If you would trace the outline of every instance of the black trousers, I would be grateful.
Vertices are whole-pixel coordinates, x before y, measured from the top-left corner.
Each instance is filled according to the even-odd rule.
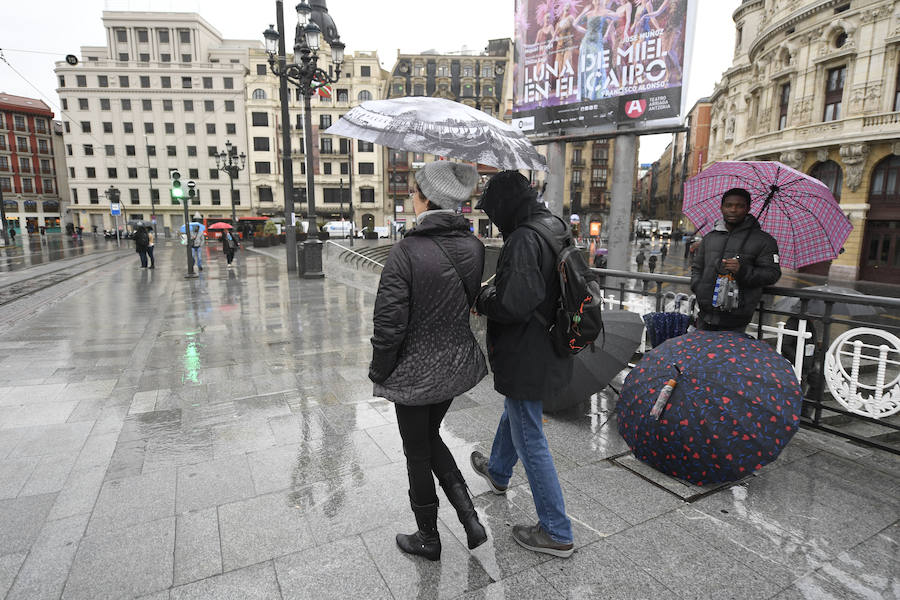
[[[235,253],[234,249],[225,249],[225,254],[227,262],[227,264],[231,264],[233,260]]]
[[[441,403],[423,406],[410,406],[395,404],[400,434],[403,442],[404,453],[406,457],[411,499],[417,505],[431,504],[438,501],[432,472],[437,477],[443,476],[457,469],[456,463],[451,453],[441,438],[439,432],[440,425],[453,399]]]
[[[154,250],[154,246],[149,246],[146,251],[149,258],[150,264],[150,268],[155,268]]]

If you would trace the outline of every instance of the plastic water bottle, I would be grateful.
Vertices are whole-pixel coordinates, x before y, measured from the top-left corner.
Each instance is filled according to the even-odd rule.
[[[672,393],[677,385],[675,378],[668,380],[660,392],[654,404],[651,409],[650,414],[655,420],[659,420]]]
[[[718,307],[719,305],[718,299],[719,297],[722,285],[722,278],[717,276],[716,280],[712,300],[712,307]]]

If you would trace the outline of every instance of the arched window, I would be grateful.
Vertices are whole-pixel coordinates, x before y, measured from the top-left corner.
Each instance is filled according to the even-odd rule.
[[[358,97],[358,101],[360,102],[364,102],[372,100],[372,95],[370,91],[366,90],[363,90],[359,92]]]
[[[881,161],[875,168],[872,175],[872,180],[870,194],[870,203],[874,205],[884,203],[900,202],[900,157],[896,156],[891,156]]]
[[[810,175],[825,184],[838,202],[840,202],[843,179],[842,171],[839,165],[835,161],[830,160],[822,162],[817,162],[810,171]]]
[[[252,93],[252,99],[257,100],[265,100],[267,97],[266,93],[263,89],[257,88]]]

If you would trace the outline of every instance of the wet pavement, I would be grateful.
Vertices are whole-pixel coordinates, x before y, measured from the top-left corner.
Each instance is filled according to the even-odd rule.
[[[14,245],[4,246],[0,242],[0,274],[23,270],[36,266],[79,257],[131,248],[129,240],[121,240],[121,246],[117,246],[116,240],[107,240],[101,235],[86,234],[78,239],[59,233],[48,233],[43,236],[36,234],[25,234],[16,236]]]
[[[77,291],[58,297],[36,313],[10,323],[8,314],[21,300],[0,308],[0,598],[193,598],[741,598],[897,598],[900,587],[900,458],[802,430],[776,462],[743,482],[690,503],[610,459],[628,450],[617,433],[612,399],[601,394],[592,403],[546,418],[545,426],[575,529],[577,551],[570,560],[557,559],[520,549],[510,537],[511,525],[536,519],[524,474],[519,468],[505,497],[493,496],[466,460],[472,449],[487,451],[503,404],[488,380],[454,401],[442,431],[471,488],[490,539],[471,553],[451,506],[441,504],[442,561],[435,564],[399,553],[393,534],[413,530],[402,449],[391,403],[372,397],[367,372],[375,274],[344,269],[333,246],[326,256],[328,279],[307,282],[285,274],[282,248],[240,252],[231,271],[216,247],[209,248],[203,275],[194,281],[183,279],[183,249],[173,243],[160,249],[156,271],[139,270],[134,256],[99,267],[82,276]]]

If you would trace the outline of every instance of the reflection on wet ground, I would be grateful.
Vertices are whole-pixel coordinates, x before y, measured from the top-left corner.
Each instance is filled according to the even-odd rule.
[[[116,240],[107,240],[101,235],[96,236],[87,234],[77,239],[58,233],[49,233],[42,236],[38,234],[16,236],[16,245],[0,246],[0,273],[20,270],[64,259],[117,250]],[[126,240],[121,240],[121,248],[128,248],[130,243]]]
[[[567,561],[523,551],[510,537],[511,524],[536,520],[528,485],[519,466],[506,497],[493,496],[466,460],[472,450],[488,451],[503,402],[487,380],[455,401],[442,430],[465,475],[491,539],[471,553],[451,506],[440,506],[443,559],[434,564],[404,556],[395,547],[394,534],[415,526],[407,502],[404,458],[391,404],[373,397],[367,377],[374,278],[341,271],[331,252],[326,258],[327,280],[310,282],[287,276],[280,255],[241,251],[231,271],[216,247],[207,248],[206,267],[200,279],[184,280],[180,245],[162,250],[156,271],[138,270],[134,261],[118,261],[86,274],[83,289],[0,334],[0,597],[13,598],[565,598],[896,598],[900,577],[900,459],[807,431],[801,432],[778,461],[742,483],[692,503],[608,460],[628,450],[615,430],[614,393],[598,395],[590,404],[546,418],[545,426],[575,529],[577,552]]]

